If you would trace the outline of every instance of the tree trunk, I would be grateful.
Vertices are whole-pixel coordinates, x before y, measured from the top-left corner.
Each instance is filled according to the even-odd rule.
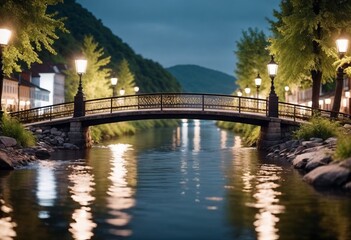
[[[319,99],[321,82],[322,76],[322,72],[318,70],[313,70],[311,71],[312,79],[312,104],[313,114],[315,113],[315,109],[316,111],[319,107]]]
[[[331,114],[331,118],[337,118],[337,114],[340,110],[341,100],[343,85],[343,68],[341,67],[339,67],[337,71],[336,82],[335,92],[334,96],[334,100]]]

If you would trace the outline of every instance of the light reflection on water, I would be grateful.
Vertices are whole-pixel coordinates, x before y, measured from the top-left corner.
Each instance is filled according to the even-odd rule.
[[[256,232],[258,240],[265,240],[267,239],[272,240],[279,239],[279,236],[277,224],[280,220],[279,215],[285,212],[285,206],[281,203],[279,198],[283,194],[279,190],[281,183],[283,167],[272,164],[253,164],[252,160],[253,158],[254,149],[242,147],[240,136],[235,136],[235,143],[233,148],[233,152],[235,156],[234,162],[235,178],[241,178],[241,183],[235,182],[236,186],[241,188],[241,190],[248,200],[244,204],[244,206],[257,210],[252,223]],[[233,190],[235,187],[231,186]],[[230,186],[226,187],[230,189]]]
[[[258,235],[258,240],[263,240],[270,239],[274,240],[279,238],[277,226],[276,225],[279,221],[279,214],[284,213],[285,207],[278,202],[280,202],[279,197],[282,193],[276,189],[280,187],[279,182],[281,178],[282,168],[271,164],[262,164],[255,178],[254,192],[253,196],[257,201],[253,203],[246,203],[247,206],[257,208],[258,212],[255,216],[256,221],[254,223],[255,229]]]
[[[94,177],[90,172],[91,168],[89,166],[79,165],[71,165],[70,167],[72,171],[71,172],[68,177],[70,184],[69,188],[71,194],[71,198],[81,206],[73,211],[72,218],[73,222],[71,222],[69,230],[72,234],[73,238],[78,240],[89,239],[93,236],[93,229],[97,226],[93,219],[90,206],[95,199],[96,198],[91,195],[94,190]]]
[[[40,161],[38,165],[37,174],[37,187],[36,196],[38,199],[38,204],[44,208],[38,212],[38,217],[42,219],[45,219],[50,217],[49,211],[45,208],[54,206],[54,203],[57,198],[56,181],[54,173],[55,162],[45,161]]]
[[[17,235],[15,229],[17,225],[13,220],[11,216],[10,215],[13,210],[11,206],[6,203],[5,200],[0,198],[0,239],[3,240],[10,240],[14,239]]]
[[[109,231],[114,235],[126,237],[132,235],[132,230],[127,228],[127,226],[133,217],[128,213],[124,211],[135,206],[134,189],[129,184],[136,185],[136,176],[131,176],[134,171],[130,169],[128,170],[126,158],[125,154],[128,150],[132,150],[131,145],[125,144],[112,144],[108,146],[112,152],[111,164],[112,166],[111,171],[108,178],[111,182],[110,186],[107,193],[107,206],[109,210],[108,213],[112,216],[106,220],[106,222],[116,227]],[[133,183],[128,183],[128,178],[133,180]],[[129,164],[133,160],[129,159]]]

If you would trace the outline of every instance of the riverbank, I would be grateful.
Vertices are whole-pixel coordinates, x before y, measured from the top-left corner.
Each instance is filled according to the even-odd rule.
[[[13,138],[5,136],[0,136],[0,170],[13,170],[27,165],[32,162],[36,161],[40,159],[48,159],[51,157],[51,153],[57,149],[61,149],[78,150],[78,147],[70,143],[68,138],[65,133],[62,129],[52,128],[30,128],[29,130],[32,132],[36,139],[36,146],[24,148]]]
[[[280,160],[289,162],[292,166],[303,174],[303,180],[308,183],[319,189],[342,189],[347,191],[351,191],[351,158],[345,159],[337,162],[334,158],[335,151],[337,143],[337,138],[333,137],[325,140],[318,138],[312,138],[307,141],[297,140],[293,140],[271,147],[267,156],[267,158]]]
[[[46,144],[42,142],[37,142],[36,146],[25,148],[21,147],[14,138],[4,136],[0,136],[0,170],[13,170],[20,167],[25,166],[32,162],[36,161],[39,159],[46,159],[50,158],[53,148]]]

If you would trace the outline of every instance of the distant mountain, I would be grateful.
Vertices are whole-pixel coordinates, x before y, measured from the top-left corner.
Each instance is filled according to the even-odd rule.
[[[57,32],[59,39],[54,42],[54,47],[58,54],[54,56],[47,51],[41,52],[41,59],[48,62],[61,63],[67,63],[73,59],[73,57],[80,53],[81,45],[85,36],[91,35],[99,45],[99,47],[103,47],[106,56],[111,56],[111,62],[109,66],[111,69],[115,69],[119,62],[123,59],[127,60],[132,71],[135,76],[136,83],[140,88],[142,93],[155,92],[176,92],[180,91],[180,86],[176,79],[158,63],[152,60],[146,59],[140,55],[135,53],[133,49],[126,43],[121,40],[118,36],[114,35],[110,29],[103,25],[102,21],[98,19],[90,12],[74,0],[65,0],[64,2],[53,6],[49,6],[48,10],[53,13],[57,13],[58,17],[65,19],[65,27],[71,32],[67,33]]]
[[[178,65],[165,69],[168,71],[175,77],[182,86],[183,92],[206,93],[226,94],[230,94],[234,92],[235,88],[235,83],[236,79],[234,77],[222,72],[210,69],[195,65]]]

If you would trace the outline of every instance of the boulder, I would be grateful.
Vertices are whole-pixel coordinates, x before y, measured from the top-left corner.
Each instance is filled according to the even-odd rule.
[[[63,146],[64,149],[75,150],[79,150],[79,146],[78,148],[76,145],[69,143],[64,143]]]
[[[307,171],[311,171],[316,168],[327,164],[331,162],[332,161],[332,157],[331,156],[320,154],[322,155],[317,155],[310,161],[306,164],[305,169]]]
[[[351,172],[347,169],[338,165],[339,164],[330,164],[332,165],[322,166],[317,168],[305,175],[303,179],[307,182],[311,184],[316,187],[341,187],[349,180],[351,176]]]
[[[307,148],[311,148],[323,145],[323,142],[313,141],[304,141],[300,144],[303,144],[301,145]]]
[[[42,160],[50,158],[51,154],[50,153],[47,149],[38,149],[35,151],[35,155],[38,159],[42,159]]]
[[[350,170],[351,170],[351,158],[348,158],[344,160],[339,163],[339,166],[346,168]]]
[[[292,161],[292,165],[293,163],[294,168],[301,169],[305,167],[308,161],[313,157],[314,153],[304,153],[299,155],[297,155]]]
[[[320,146],[314,148],[308,149],[302,154],[298,155],[293,159],[292,163],[295,168],[300,169],[306,168],[307,171],[310,171],[317,167],[327,164],[332,161],[331,154],[332,156],[332,151],[326,148]]]
[[[0,152],[0,170],[14,170],[14,168],[13,164],[6,153],[1,151]]]
[[[332,145],[336,145],[337,141],[337,138],[333,137],[331,137],[327,139],[324,141],[326,144]]]
[[[350,191],[351,191],[351,181],[349,182],[347,182],[343,187],[343,189]]]
[[[0,143],[1,143],[6,147],[13,147],[17,145],[17,143],[16,139],[10,137],[4,136],[0,136]]]

